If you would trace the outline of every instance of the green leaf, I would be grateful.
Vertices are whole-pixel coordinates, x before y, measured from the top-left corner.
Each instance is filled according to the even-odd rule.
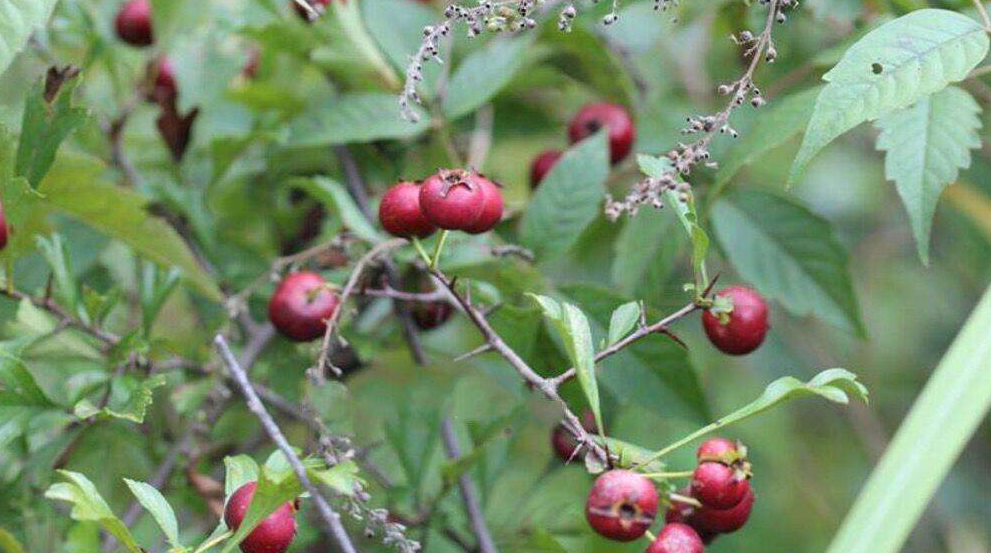
[[[830,224],[790,198],[758,190],[735,191],[718,201],[712,207],[712,218],[717,238],[733,265],[744,279],[752,283],[762,294],[780,300],[786,309],[798,315],[815,314],[832,325],[863,335],[864,331],[849,271],[846,252],[833,235]]]
[[[103,164],[90,157],[61,155],[39,187],[46,207],[77,218],[101,232],[126,244],[148,259],[165,267],[179,267],[188,283],[209,299],[220,301],[223,297],[214,281],[201,266],[186,244],[170,225],[160,218],[149,215],[147,211],[148,200],[137,192],[111,184],[101,179],[105,168]]]
[[[360,485],[363,483],[359,475],[359,467],[354,461],[346,461],[325,469],[312,469],[308,470],[308,475],[313,481],[318,482],[326,486],[332,490],[337,494],[344,496],[353,496]]]
[[[438,14],[432,9],[420,3],[410,3],[406,0],[365,0],[359,3],[366,28],[381,50],[397,70],[405,71],[409,62],[410,54],[419,48],[423,36],[422,29],[426,26],[434,24]]]
[[[606,134],[600,131],[569,149],[554,166],[541,183],[523,216],[520,233],[521,243],[535,253],[539,259],[543,257],[554,257],[566,251],[577,239],[580,234],[598,215],[605,190],[604,185],[609,170]]]
[[[136,542],[128,529],[121,520],[117,518],[90,480],[80,473],[63,470],[56,471],[67,481],[54,484],[45,492],[45,498],[67,502],[73,505],[69,515],[76,521],[92,521],[97,523],[110,533],[132,553],[142,553],[142,550]]]
[[[827,553],[897,553],[916,524],[939,485],[943,481],[964,447],[979,428],[991,406],[991,342],[988,338],[988,330],[991,326],[991,288],[989,288],[942,359],[901,425],[832,541]]]
[[[579,308],[567,302],[560,302],[550,297],[533,294],[529,294],[542,309],[546,318],[552,322],[563,342],[569,358],[576,370],[577,378],[595,417],[598,429],[604,428],[602,420],[598,386],[595,369],[595,354],[588,320]]]
[[[608,344],[612,344],[618,341],[631,331],[636,326],[641,314],[641,309],[638,301],[632,301],[618,307],[611,316],[608,335]]]
[[[464,59],[454,72],[448,83],[442,106],[443,111],[448,118],[454,119],[472,112],[484,104],[506,86],[523,66],[525,59],[525,52],[533,42],[531,35],[505,40],[496,38]]]
[[[330,7],[339,24],[340,29],[360,56],[374,69],[376,73],[389,88],[398,88],[401,84],[393,68],[388,64],[366,28],[363,20],[359,2],[332,2]]]
[[[372,142],[378,140],[414,137],[427,130],[429,126],[429,119],[423,111],[419,109],[419,123],[412,123],[401,118],[397,101],[394,95],[382,93],[354,93],[330,97],[312,108],[289,124],[287,147],[318,147],[336,144]]]
[[[789,183],[795,182],[813,156],[834,139],[864,121],[871,121],[898,109],[907,107],[924,97],[945,88],[947,84],[964,79],[973,68],[984,59],[988,51],[989,39],[983,28],[975,20],[955,12],[938,9],[921,9],[896,19],[868,33],[848,50],[838,64],[822,77],[828,83],[819,96],[801,147],[791,168]]]
[[[0,56],[0,74],[4,73],[15,57],[24,47],[33,32],[46,24],[58,0],[0,0]]]
[[[659,291],[673,268],[681,251],[686,243],[685,235],[676,229],[677,220],[665,211],[646,207],[639,210],[636,215],[629,217],[614,244],[615,252],[612,269],[612,282],[625,294],[637,297],[643,297],[649,301],[658,296]]]
[[[162,494],[155,488],[149,484],[124,478],[124,481],[141,504],[153,517],[165,535],[170,545],[176,548],[182,548],[178,535],[178,523],[174,512],[171,506]]]
[[[25,348],[35,342],[36,338],[32,336],[19,338],[0,342],[0,407],[18,406],[25,407],[52,407],[56,404],[50,400],[21,360],[21,356]]]
[[[249,456],[243,454],[241,455],[224,457],[224,462],[226,474],[224,482],[225,492],[225,499],[231,496],[235,491],[246,483],[258,480],[259,468],[256,462]]]
[[[180,113],[187,113],[199,106],[206,106],[222,98],[234,79],[242,72],[245,62],[243,42],[224,40],[228,37],[211,28],[198,31],[192,36],[180,41],[174,51],[170,53],[176,73],[176,82],[179,88],[178,105]]]
[[[637,97],[636,85],[625,67],[623,61],[615,52],[604,36],[600,35],[595,25],[589,26],[578,24],[572,26],[571,32],[565,33],[560,32],[556,25],[546,25],[540,37],[540,44],[552,47],[553,55],[546,61],[577,82],[585,84],[604,99],[622,103],[630,102]]]
[[[720,192],[742,168],[753,163],[766,153],[787,142],[806,128],[812,113],[816,98],[823,87],[815,87],[773,101],[766,108],[762,108],[758,122],[739,138],[720,161],[719,169],[714,178],[712,196],[717,197]]]
[[[85,109],[72,107],[72,94],[79,79],[73,78],[69,83],[65,83],[50,104],[45,98],[46,88],[44,79],[33,87],[32,93],[26,99],[18,148],[15,171],[16,175],[26,178],[32,187],[36,188],[53,164],[57,150],[62,143],[72,132],[86,121],[88,115]]]
[[[915,238],[920,259],[928,266],[930,233],[937,202],[944,188],[957,179],[960,169],[969,167],[971,162],[970,149],[979,148],[981,144],[977,131],[981,126],[980,116],[981,108],[969,94],[960,88],[952,86],[919,100],[914,106],[893,112],[877,121],[876,125],[881,131],[877,141],[877,149],[885,151],[885,177],[894,182],[908,214]]]
[[[330,210],[339,216],[346,227],[359,237],[374,243],[381,242],[385,238],[364,215],[345,188],[337,182],[325,177],[319,176],[311,178],[297,178],[290,181],[288,185],[302,189],[322,203]]]
[[[291,470],[279,470],[267,464],[261,469],[257,488],[241,525],[222,549],[220,553],[229,553],[263,520],[285,503],[293,500],[302,493],[303,489],[296,476]]]
[[[115,378],[111,383],[111,394],[107,405],[101,408],[97,407],[88,399],[83,399],[76,403],[73,410],[74,415],[81,419],[86,419],[97,416],[108,419],[113,418],[127,420],[139,424],[143,423],[147,408],[153,403],[153,389],[165,385],[165,375],[159,374],[143,380],[138,379],[130,375],[125,375]]]
[[[687,234],[692,246],[692,259],[693,273],[695,277],[695,285],[698,290],[702,290],[708,286],[708,276],[705,264],[710,244],[710,238],[699,222],[693,195],[689,191],[687,199],[683,198],[680,192],[673,190],[665,190],[662,195],[665,205],[676,214]]]
[[[79,291],[72,273],[71,263],[64,243],[60,235],[54,234],[49,240],[39,236],[36,241],[39,250],[51,269],[55,296],[59,304],[69,309],[71,313],[86,314],[79,309]],[[84,315],[82,321],[88,322]]]
[[[4,553],[25,553],[24,548],[14,535],[3,527],[0,527],[0,549],[2,549]]]

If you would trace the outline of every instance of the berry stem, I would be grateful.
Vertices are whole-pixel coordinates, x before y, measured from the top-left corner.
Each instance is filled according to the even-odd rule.
[[[682,471],[678,472],[666,472],[646,473],[642,475],[647,478],[656,479],[668,479],[685,478],[693,476],[693,471]]]
[[[702,505],[698,500],[692,497],[686,496],[676,493],[672,493],[668,495],[670,500],[676,502],[690,505],[696,507],[701,507]]]
[[[418,254],[425,263],[429,266],[431,263],[431,259],[429,255],[426,251],[421,241],[416,237],[412,237],[412,243]]]
[[[652,543],[656,540],[656,536],[649,530],[646,530],[644,534],[647,539]]]
[[[449,232],[448,230],[443,230],[440,235],[437,245],[435,249],[432,261],[428,262],[431,269],[436,269],[438,265],[440,257],[446,242]]]

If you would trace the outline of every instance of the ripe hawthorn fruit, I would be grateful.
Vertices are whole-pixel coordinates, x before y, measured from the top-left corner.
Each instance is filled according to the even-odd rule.
[[[479,219],[487,203],[481,177],[474,172],[460,170],[443,170],[425,180],[420,188],[419,199],[421,209],[426,219],[439,228],[450,230],[462,230],[472,228]]]
[[[652,482],[642,475],[624,469],[614,469],[601,474],[595,481],[590,491],[586,505],[586,518],[593,529],[602,536],[617,541],[632,541],[642,536],[648,530],[656,515],[658,506],[658,494]]]
[[[286,502],[258,524],[252,532],[248,534],[240,544],[240,549],[245,553],[282,553],[287,549],[295,537],[296,525],[294,514],[294,503]],[[236,490],[231,496],[224,510],[224,521],[230,529],[235,530],[239,528],[250,505],[257,487],[257,482],[248,482]]]
[[[340,301],[338,295],[327,287],[327,283],[319,274],[305,271],[288,274],[277,288],[269,304],[269,318],[273,325],[285,336],[293,340],[302,342],[310,341],[322,336],[326,329],[326,320],[332,316]]]
[[[715,534],[722,534],[735,532],[744,526],[750,517],[755,498],[753,490],[749,489],[743,499],[734,507],[727,509],[715,509],[704,505],[695,510],[690,524],[702,533]]]
[[[667,524],[662,529],[646,550],[646,553],[703,553],[705,548],[702,539],[692,527],[686,524],[676,522]]]
[[[581,108],[571,121],[568,127],[569,140],[573,144],[593,134],[603,127],[607,128],[610,151],[610,162],[615,164],[622,160],[631,152],[636,133],[635,126],[627,109],[621,105],[608,103],[594,103],[588,104]]]
[[[765,338],[768,328],[768,309],[764,298],[755,290],[741,286],[731,286],[717,293],[717,296],[730,298],[733,304],[733,309],[728,315],[728,321],[724,324],[720,319],[720,315],[707,310],[702,315],[703,328],[710,340],[719,350],[731,355],[744,355],[757,349]]]
[[[739,449],[745,449],[742,445],[735,441],[727,438],[717,437],[705,441],[699,447],[697,451],[697,459],[699,462],[714,461],[731,464],[745,455]]]
[[[750,490],[749,480],[741,470],[719,462],[708,461],[700,463],[693,474],[691,482],[691,494],[705,506],[716,509],[729,509],[739,504]]]
[[[324,13],[332,0],[309,0],[309,4],[320,14]],[[309,21],[309,15],[307,10],[294,0],[290,0],[290,2],[297,13],[304,21]]]
[[[532,162],[530,170],[530,187],[535,189],[549,172],[563,154],[561,151],[552,149],[541,152]]]
[[[481,213],[475,223],[461,229],[470,234],[481,234],[492,230],[502,219],[504,208],[504,203],[501,191],[497,184],[482,175],[477,175],[477,179],[480,184],[483,193],[484,201]]]
[[[115,19],[115,29],[118,36],[121,40],[131,45],[141,47],[153,44],[154,38],[151,14],[151,6],[149,0],[129,0],[122,5]]]
[[[561,422],[552,429],[551,440],[552,447],[556,455],[563,461],[568,462],[574,458],[575,451],[578,447],[578,443],[570,432],[566,429]],[[588,432],[593,433],[599,432],[594,418],[594,414],[590,411],[586,410],[582,414],[581,420],[583,428]]]
[[[385,230],[394,236],[408,238],[415,236],[423,239],[436,231],[436,227],[424,216],[420,204],[420,185],[414,182],[402,181],[389,188],[381,200],[379,207],[379,217],[380,223]]]

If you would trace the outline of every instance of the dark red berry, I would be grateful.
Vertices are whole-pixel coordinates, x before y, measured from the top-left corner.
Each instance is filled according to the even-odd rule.
[[[424,215],[420,206],[420,186],[416,183],[404,181],[392,186],[384,195],[379,207],[379,217],[381,225],[386,231],[395,236],[409,238],[415,236],[422,238],[426,237],[435,232],[436,228]]]
[[[728,315],[728,321],[724,324],[720,319],[720,314],[715,314],[708,310],[702,314],[703,327],[711,342],[719,349],[725,353],[733,355],[742,355],[752,352],[764,341],[768,328],[768,311],[766,303],[762,296],[752,289],[741,286],[731,286],[719,292],[716,296],[729,298],[733,304],[732,310]]]
[[[416,324],[421,330],[431,330],[442,325],[449,319],[453,312],[453,308],[449,303],[442,301],[432,301],[430,302],[420,302],[413,308],[413,317]]]
[[[420,206],[425,217],[437,227],[449,230],[460,230],[472,227],[478,220],[486,206],[486,198],[479,175],[472,172],[461,170],[442,170],[429,178],[421,185],[419,197]]]
[[[610,151],[610,161],[614,164],[622,160],[630,153],[635,137],[635,126],[626,108],[620,105],[607,103],[596,103],[583,106],[569,124],[568,132],[571,143],[575,143],[593,134],[603,127],[607,128]]]
[[[658,505],[658,494],[653,484],[646,477],[628,470],[616,469],[605,472],[596,479],[590,491],[586,505],[586,516],[589,523],[594,530],[604,537],[618,541],[631,541],[640,537],[647,531],[656,516]]]
[[[247,61],[242,69],[242,74],[246,79],[251,80],[256,79],[261,59],[261,53],[259,49],[255,48],[251,48],[248,53]]]
[[[2,202],[0,202],[0,250],[6,247],[9,238],[10,230],[6,220],[5,213],[3,207]]]
[[[153,86],[150,100],[156,102],[164,108],[170,107],[175,109],[175,105],[178,95],[178,88],[175,71],[175,66],[169,57],[162,57],[149,65],[149,71],[153,77]]]
[[[333,315],[339,303],[339,296],[329,289],[324,279],[318,274],[311,272],[298,272],[287,275],[277,288],[269,304],[269,318],[273,325],[285,336],[296,341],[310,341],[322,336],[326,329],[326,320]]]
[[[739,469],[717,462],[703,462],[695,469],[691,482],[691,488],[692,496],[701,502],[704,506],[717,509],[728,509],[738,504],[750,490],[749,480]]]
[[[575,451],[578,447],[578,443],[572,434],[567,430],[563,424],[559,424],[554,427],[551,436],[551,440],[552,446],[557,456],[562,460],[566,462],[571,461],[575,455]],[[587,410],[583,412],[581,417],[582,425],[586,432],[594,433],[598,432],[594,414]]]
[[[484,204],[481,213],[475,223],[461,229],[471,234],[481,234],[487,232],[493,228],[501,221],[504,208],[504,204],[500,188],[495,183],[481,175],[477,175],[477,179],[481,187],[484,198]]]
[[[327,10],[327,6],[331,3],[331,0],[308,0],[309,5],[319,14],[323,14]],[[289,0],[299,16],[306,21],[309,21],[309,15],[307,10],[297,2],[294,0]]]
[[[558,150],[545,150],[534,159],[531,165],[530,174],[530,182],[531,188],[536,188],[556,163],[563,154]]]
[[[687,524],[679,523],[671,523],[664,526],[652,543],[648,547],[645,553],[703,553],[705,548],[702,539],[694,529]]]
[[[282,553],[288,548],[294,538],[296,530],[296,524],[294,516],[294,503],[286,502],[258,524],[252,532],[248,534],[240,544],[240,549],[245,553]],[[257,482],[249,482],[237,489],[230,497],[224,511],[224,520],[229,529],[235,530],[239,528],[250,505],[257,487]]]
[[[740,503],[729,509],[720,510],[704,506],[695,510],[691,525],[701,532],[712,534],[731,533],[743,527],[749,519],[754,501],[754,494],[751,488]]]
[[[717,437],[704,441],[697,450],[697,458],[699,462],[710,461],[715,461],[727,464],[731,464],[740,459],[741,457],[740,445],[735,441],[725,438]]]
[[[154,39],[150,4],[149,0],[129,0],[122,5],[115,19],[115,26],[118,37],[125,42],[134,46],[148,46],[152,44]]]

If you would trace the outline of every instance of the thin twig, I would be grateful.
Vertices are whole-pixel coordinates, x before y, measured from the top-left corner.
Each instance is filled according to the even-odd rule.
[[[35,306],[50,313],[59,319],[59,324],[75,328],[91,335],[103,342],[107,346],[117,345],[120,341],[120,337],[95,325],[85,323],[62,308],[51,298],[37,298],[14,289],[9,289],[5,287],[0,287],[0,294],[19,301],[28,300]]]
[[[991,18],[988,13],[983,4],[982,0],[972,0],[983,22],[984,29],[986,33],[991,34]]]
[[[467,512],[473,531],[477,537],[479,553],[499,553],[497,549],[485,521],[474,483],[467,472],[463,472],[458,479],[459,490]],[[441,430],[442,438],[448,458],[455,462],[461,458],[462,454],[450,417],[444,417]]]
[[[246,400],[248,408],[260,421],[265,431],[285,456],[303,487],[309,492],[329,534],[334,538],[343,553],[357,553],[356,548],[347,534],[338,514],[329,505],[319,489],[309,479],[306,469],[278,426],[268,413],[254,389],[247,375],[233,355],[223,335],[219,334],[215,338],[214,342],[222,358],[234,377]]]

